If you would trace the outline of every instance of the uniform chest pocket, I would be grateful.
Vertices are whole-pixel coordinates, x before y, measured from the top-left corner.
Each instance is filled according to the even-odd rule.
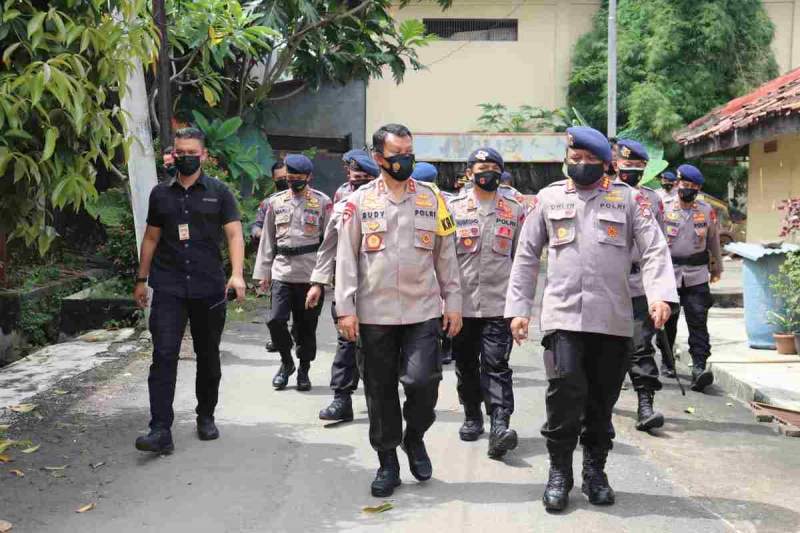
[[[694,229],[695,231],[697,241],[701,241],[706,238],[707,230],[707,223],[695,223]]]
[[[550,227],[550,245],[556,247],[571,243],[575,240],[576,230],[576,220],[575,222],[576,213],[574,209],[567,209],[565,210],[549,210],[547,216]]]
[[[414,246],[419,249],[431,251],[434,249],[435,240],[436,222],[435,217],[421,216],[417,215],[414,220],[415,228]]]
[[[202,198],[198,204],[197,209],[200,214],[205,217],[210,217],[217,216],[220,211],[220,204],[217,198],[209,197],[211,198]]]
[[[626,243],[626,213],[623,211],[602,211],[597,214],[598,224],[598,239],[600,243],[611,244],[617,246],[624,246]]]
[[[385,248],[385,232],[364,233],[362,240],[362,249],[368,253],[372,253],[384,250]]]
[[[275,214],[276,236],[278,237],[282,237],[287,235],[289,231],[292,215],[291,211],[287,209],[283,209],[281,210],[277,210]]]
[[[674,223],[667,222],[665,228],[667,237],[677,237],[679,233],[679,225]]]
[[[303,229],[304,235],[314,237],[320,235],[320,210],[305,209],[302,216],[303,224]]]
[[[458,237],[456,244],[456,253],[460,255],[463,254],[472,254],[477,252],[480,248],[480,237],[473,236],[469,234],[467,234]]]
[[[512,249],[514,229],[512,226],[504,224],[498,220],[495,226],[492,249],[496,253],[506,256],[511,255]]]

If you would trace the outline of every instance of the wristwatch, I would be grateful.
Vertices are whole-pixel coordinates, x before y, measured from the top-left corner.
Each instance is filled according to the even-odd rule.
[[[148,279],[147,277],[137,277],[136,280],[136,284],[143,283],[147,283]]]

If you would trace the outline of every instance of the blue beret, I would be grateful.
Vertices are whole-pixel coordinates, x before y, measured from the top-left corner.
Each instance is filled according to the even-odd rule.
[[[471,166],[479,162],[493,162],[499,165],[503,170],[504,166],[503,156],[495,149],[487,147],[483,147],[476,150],[471,153],[468,158],[468,165]]]
[[[434,182],[438,174],[438,172],[435,166],[426,162],[418,162],[415,166],[411,177],[416,180],[429,183]]]
[[[369,157],[369,154],[365,150],[359,149],[352,149],[343,154],[342,161],[346,163],[350,163],[355,157],[355,156],[360,155]]]
[[[649,155],[645,147],[640,143],[636,141],[628,139],[619,139],[617,143],[619,157],[624,159],[649,161]]]
[[[699,169],[692,165],[684,164],[679,166],[677,170],[677,179],[691,182],[701,186],[704,184],[704,178],[702,174]]]
[[[611,148],[607,139],[604,134],[592,128],[583,126],[575,126],[567,129],[567,139],[569,147],[575,149],[584,149],[589,151],[604,161],[610,162],[612,158],[611,153]]]
[[[290,154],[285,157],[284,161],[287,168],[288,172],[295,174],[313,174],[313,163],[307,156],[300,154]]]
[[[661,178],[671,182],[677,181],[677,177],[673,172],[669,171],[665,171],[661,174]]]
[[[511,173],[507,171],[503,171],[500,179],[501,183],[506,183],[511,182],[513,177]]]
[[[365,172],[369,175],[376,178],[380,176],[381,172],[376,162],[365,153],[363,154],[355,154],[351,160],[351,165],[353,164],[361,170]]]

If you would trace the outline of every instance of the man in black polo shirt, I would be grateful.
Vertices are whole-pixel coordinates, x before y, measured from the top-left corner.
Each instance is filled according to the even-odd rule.
[[[202,132],[194,128],[183,128],[176,133],[174,147],[176,178],[155,186],[150,196],[146,230],[140,251],[140,265],[133,296],[140,307],[146,307],[148,298],[147,283],[154,289],[149,325],[154,348],[148,381],[151,413],[150,433],[136,439],[136,448],[143,451],[168,452],[174,448],[170,429],[174,418],[172,405],[175,391],[178,356],[187,320],[190,324],[197,361],[196,390],[197,401],[197,429],[200,440],[214,440],[220,435],[213,421],[221,375],[219,346],[226,315],[226,289],[235,289],[238,300],[244,298],[246,288],[243,276],[244,245],[239,213],[234,196],[223,183],[204,174],[200,166],[207,156]],[[226,285],[220,247],[223,237],[227,240],[232,274]]]

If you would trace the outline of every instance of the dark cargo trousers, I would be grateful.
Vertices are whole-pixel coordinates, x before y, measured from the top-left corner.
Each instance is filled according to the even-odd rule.
[[[197,363],[195,386],[197,401],[196,414],[204,416],[213,416],[218,399],[218,393],[221,374],[219,347],[226,316],[226,299],[223,291],[215,297],[191,299],[178,297],[162,291],[154,291],[149,322],[153,345],[153,358],[149,373],[148,382],[151,416],[150,427],[169,429],[174,421],[173,403],[176,385],[178,358],[187,322],[190,326]]]
[[[271,286],[271,299],[266,319],[271,338],[284,363],[292,363],[291,352],[293,345],[293,336],[296,343],[296,355],[301,364],[308,364],[315,359],[317,350],[316,335],[318,320],[324,301],[324,293],[321,297],[319,304],[313,309],[305,309],[305,301],[310,284],[302,283],[289,283],[273,280]],[[293,324],[291,335],[287,325],[291,314]]]
[[[633,349],[630,359],[630,366],[628,373],[635,390],[657,391],[662,389],[662,385],[659,379],[659,373],[655,358],[655,350],[653,346],[653,339],[657,332],[650,316],[646,295],[632,298],[634,325],[634,335],[632,345]]]
[[[548,450],[552,453],[570,452],[574,450],[579,439],[583,446],[608,450],[612,448],[615,435],[612,419],[612,410],[618,398],[627,368],[631,345],[631,338],[592,333],[557,330],[543,337],[545,369],[549,383],[546,394],[546,407],[547,419],[540,433],[546,438]]]
[[[424,322],[405,325],[379,325],[361,324],[357,358],[363,381],[369,419],[369,436],[372,447],[378,452],[395,450],[401,443],[403,435],[402,421],[405,417],[407,434],[420,439],[435,421],[435,406],[438,399],[438,388],[442,377],[439,353],[440,345],[439,339],[440,319],[435,318]],[[398,383],[403,385],[406,399],[401,412],[398,388]]]
[[[706,360],[710,357],[711,349],[710,340],[707,323],[709,309],[714,305],[708,282],[697,285],[677,288],[680,301],[680,306],[684,311],[689,334],[689,351],[695,368],[706,369]],[[677,330],[677,324],[680,314],[680,309],[674,310],[665,327],[670,344],[674,346]]]
[[[337,349],[332,362],[330,388],[333,390],[336,397],[343,396],[349,396],[358,388],[359,378],[357,367],[356,354],[356,343],[349,341],[339,333],[337,336]],[[331,313],[335,326],[337,323],[336,305],[334,301],[331,306]]]
[[[461,403],[471,410],[484,402],[487,414],[491,414],[495,408],[502,407],[509,415],[514,411],[514,398],[512,384],[512,371],[508,366],[513,343],[509,322],[500,316],[492,318],[464,318],[462,330],[453,340],[453,351],[455,355],[458,394]]]

